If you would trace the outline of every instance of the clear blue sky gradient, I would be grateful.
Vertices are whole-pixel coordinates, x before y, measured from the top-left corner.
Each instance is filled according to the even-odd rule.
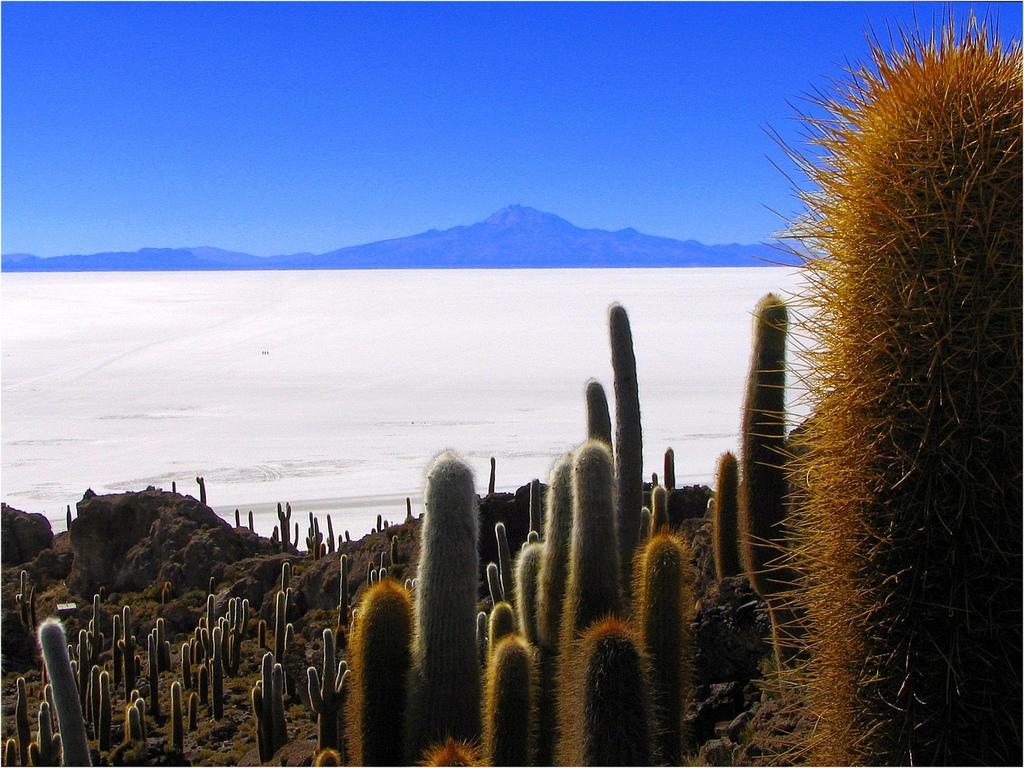
[[[798,207],[786,179],[771,163],[785,160],[766,128],[800,145],[794,106],[814,88],[827,88],[847,63],[866,59],[868,29],[918,20],[929,27],[945,6],[935,3],[429,4],[281,3],[3,3],[2,11],[2,251],[51,255],[162,246],[212,245],[262,255],[333,248],[475,222],[510,202],[558,213],[579,226],[617,229],[631,226],[647,233],[714,243],[766,241],[784,225],[770,209],[790,214]],[[956,4],[958,17],[972,7],[997,19],[1002,39],[1021,39],[1021,4]]]

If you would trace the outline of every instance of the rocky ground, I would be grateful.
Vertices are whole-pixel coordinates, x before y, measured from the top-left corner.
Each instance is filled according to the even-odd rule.
[[[218,616],[233,596],[248,599],[252,615],[238,673],[225,678],[225,716],[218,721],[201,705],[196,730],[186,732],[183,755],[169,752],[166,696],[176,672],[163,672],[159,680],[164,712],[150,724],[144,755],[134,756],[133,763],[152,765],[192,764],[199,765],[260,764],[249,692],[257,680],[262,654],[255,632],[260,618],[273,628],[273,604],[284,561],[292,564],[293,601],[288,614],[296,635],[285,664],[290,683],[287,717],[291,740],[272,761],[274,765],[309,765],[315,747],[316,721],[306,693],[306,666],[322,666],[322,630],[337,626],[340,578],[339,553],[349,555],[352,604],[357,605],[371,568],[390,558],[392,536],[397,538],[397,561],[388,564],[388,574],[402,580],[414,577],[418,558],[418,517],[387,526],[352,541],[339,541],[321,560],[226,522],[193,497],[150,488],[143,492],[101,496],[86,492],[69,532],[53,536],[46,518],[2,506],[2,738],[15,736],[16,677],[26,677],[32,732],[42,689],[39,656],[32,631],[23,622],[17,599],[22,570],[35,590],[36,620],[60,614],[72,643],[93,617],[92,595],[101,594],[100,625],[109,634],[112,615],[130,604],[144,659],[146,636],[162,616],[172,648],[172,670],[178,670],[181,643],[191,635],[204,612],[211,581]],[[694,694],[685,714],[693,764],[727,765],[798,761],[796,748],[808,726],[799,711],[798,690],[784,688],[773,673],[769,641],[771,631],[766,607],[743,577],[715,580],[709,520],[705,516],[708,488],[691,487],[673,491],[668,501],[671,524],[689,540],[697,574],[697,602],[693,627],[696,645]],[[480,608],[490,608],[484,569],[498,559],[493,524],[503,520],[514,553],[529,533],[529,485],[512,494],[497,492],[481,499]],[[113,740],[118,744],[122,730],[124,691],[114,691]],[[143,674],[137,686],[148,699],[148,682]],[[293,519],[304,532],[309,520]]]

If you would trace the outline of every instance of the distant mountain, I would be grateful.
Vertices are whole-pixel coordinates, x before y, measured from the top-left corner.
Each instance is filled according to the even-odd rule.
[[[694,240],[682,241],[642,234],[631,228],[615,231],[579,228],[558,216],[514,204],[475,224],[425,232],[416,235],[343,248],[318,255],[307,253],[261,257],[209,247],[165,249],[147,248],[134,252],[116,252],[41,258],[27,254],[2,255],[2,270],[10,272],[77,271],[274,270],[347,269],[639,267],[735,267],[766,266],[789,261],[775,248],[765,245],[706,245]]]

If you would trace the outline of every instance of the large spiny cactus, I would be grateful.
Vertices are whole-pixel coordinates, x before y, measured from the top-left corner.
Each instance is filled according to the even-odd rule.
[[[38,638],[56,706],[64,761],[64,765],[91,766],[91,762],[81,705],[68,654],[65,634],[62,624],[54,619],[46,619],[39,627]]]
[[[407,763],[417,762],[424,748],[442,738],[477,739],[481,731],[480,674],[475,635],[477,598],[479,519],[472,472],[466,464],[451,452],[439,456],[428,471],[424,497],[425,512],[421,532],[421,550],[417,576],[412,674],[409,703]]]
[[[931,37],[905,31],[895,53],[874,45],[869,66],[859,67],[820,105],[825,116],[809,125],[822,155],[802,163],[812,182],[805,198],[810,211],[795,229],[807,246],[824,254],[804,264],[811,285],[808,327],[816,352],[807,362],[813,412],[793,475],[804,487],[797,522],[797,567],[804,580],[793,596],[807,608],[808,700],[816,724],[811,761],[837,764],[1013,764],[1021,761],[1022,445],[1022,59],[1019,41],[1006,47],[972,18],[958,30],[953,19]]]
[[[491,654],[488,670],[485,702],[484,751],[487,764],[493,766],[526,766],[534,764],[534,749],[536,726],[536,692],[535,687],[536,676],[533,653],[528,643],[518,636],[510,635],[501,640]]]

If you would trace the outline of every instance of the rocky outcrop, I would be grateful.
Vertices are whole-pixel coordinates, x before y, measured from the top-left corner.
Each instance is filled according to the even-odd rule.
[[[103,584],[112,592],[143,590],[158,581],[170,580],[180,592],[205,587],[210,577],[220,580],[230,564],[247,557],[271,552],[270,542],[245,529],[235,529],[195,498],[148,488],[142,492],[107,495],[87,495],[77,504],[78,514],[70,528],[71,547],[74,557],[68,584],[73,592],[88,598]]]
[[[53,534],[49,521],[43,515],[36,513],[27,513],[4,504],[0,508],[0,560],[5,568],[25,563],[36,557],[42,551],[53,546]]]

